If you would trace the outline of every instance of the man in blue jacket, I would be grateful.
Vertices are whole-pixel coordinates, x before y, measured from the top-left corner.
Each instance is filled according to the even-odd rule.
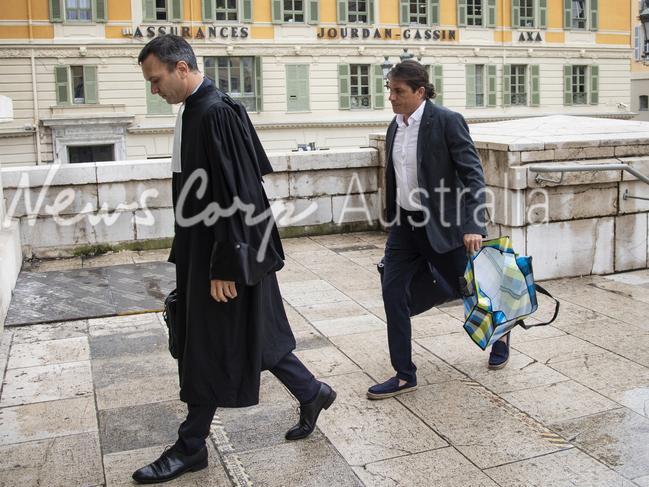
[[[396,115],[388,129],[386,139],[386,210],[390,231],[386,246],[382,284],[383,299],[387,320],[388,339],[391,362],[397,374],[385,382],[370,387],[367,394],[370,399],[382,399],[417,389],[416,367],[412,360],[410,295],[405,291],[426,260],[456,291],[467,262],[467,253],[479,250],[485,231],[485,182],[480,160],[463,116],[431,102],[436,94],[425,67],[412,59],[398,64],[388,74],[389,99]],[[508,343],[503,340],[493,347],[489,366],[503,366],[508,357]]]

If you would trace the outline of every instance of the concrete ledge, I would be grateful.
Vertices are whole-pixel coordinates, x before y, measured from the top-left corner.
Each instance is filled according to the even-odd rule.
[[[12,221],[7,228],[0,229],[0,332],[2,331],[12,295],[18,275],[22,266],[22,259],[19,221]]]

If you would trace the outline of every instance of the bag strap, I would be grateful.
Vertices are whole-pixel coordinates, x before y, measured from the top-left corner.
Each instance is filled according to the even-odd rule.
[[[555,321],[558,315],[560,307],[560,302],[549,293],[548,291],[538,284],[535,283],[534,286],[536,291],[547,296],[555,301],[555,309],[554,313],[552,317],[549,321],[532,325],[526,325],[523,320],[519,320],[516,324],[520,325],[522,327],[527,330],[534,327],[538,326],[542,326],[550,324]]]

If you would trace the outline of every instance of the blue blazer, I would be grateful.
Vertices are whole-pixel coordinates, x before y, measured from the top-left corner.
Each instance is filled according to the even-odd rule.
[[[427,99],[418,134],[417,158],[418,186],[425,190],[426,194],[420,193],[421,205],[431,213],[426,228],[427,237],[434,251],[438,253],[445,253],[463,246],[463,234],[480,234],[486,237],[485,184],[481,163],[463,116],[444,107],[438,106]],[[395,116],[388,129],[386,139],[386,212],[389,223],[394,221],[397,213],[396,180],[392,158],[392,151],[397,125]]]

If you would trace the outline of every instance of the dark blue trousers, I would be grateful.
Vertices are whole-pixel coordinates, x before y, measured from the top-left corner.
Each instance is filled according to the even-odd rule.
[[[384,272],[382,282],[382,292],[387,321],[388,340],[391,363],[399,378],[408,382],[416,380],[416,366],[412,361],[411,324],[407,290],[413,277],[422,264],[422,258],[426,260],[439,271],[449,284],[455,288],[459,288],[459,277],[463,275],[467,261],[467,256],[464,246],[442,255],[437,253],[431,247],[424,227],[411,224],[407,217],[413,217],[415,222],[422,220],[422,213],[401,210],[401,221],[391,227],[386,245],[384,261]]]
[[[302,404],[310,402],[316,397],[321,384],[292,352],[288,354],[269,371],[282,382],[296,399]],[[188,414],[186,419],[180,426],[178,432],[179,438],[176,445],[188,454],[192,454],[202,449],[205,445],[205,440],[209,434],[211,424],[217,407],[213,405],[200,405],[188,404]]]

